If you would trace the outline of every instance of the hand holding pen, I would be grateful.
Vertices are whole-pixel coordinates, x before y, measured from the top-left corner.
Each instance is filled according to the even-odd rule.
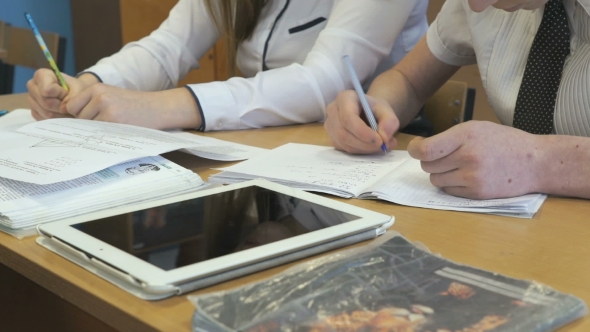
[[[399,120],[386,100],[365,96],[357,76],[348,57],[343,57],[344,68],[353,83],[358,91],[346,90],[340,93],[335,100],[326,107],[326,116],[324,126],[335,148],[354,154],[370,154],[395,148],[397,142],[394,136],[399,127]],[[364,114],[369,124],[360,117]]]
[[[372,110],[367,100],[359,79],[355,71],[352,63],[349,56],[345,55],[343,59],[347,68],[352,82],[359,99],[365,115],[372,129],[376,132],[378,132],[378,127]],[[384,141],[381,146],[381,150],[385,153],[387,152],[387,148]]]

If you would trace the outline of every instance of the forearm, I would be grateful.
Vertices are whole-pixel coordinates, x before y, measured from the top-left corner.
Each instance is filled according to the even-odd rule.
[[[393,68],[377,77],[369,89],[368,94],[374,97],[385,99],[391,106],[400,121],[400,127],[407,125],[415,116],[421,107],[460,67],[449,65],[437,59],[430,50],[424,37],[408,55],[397,65]]]
[[[387,101],[394,111],[400,123],[400,128],[404,127],[415,117],[423,103],[417,95],[412,86],[404,75],[394,68],[377,77],[372,84],[367,94],[373,97],[383,99]]]
[[[549,135],[547,136],[538,136],[535,142],[534,151],[539,151],[536,155],[535,165],[537,170],[538,186],[536,191],[549,194],[578,197],[590,199],[590,138],[586,137],[582,137],[559,135]]]
[[[154,126],[155,128],[164,129],[182,128],[189,129],[198,129],[201,125],[202,121],[199,108],[193,96],[189,90],[185,88],[177,88],[153,93],[155,97],[153,106],[160,115],[158,118],[160,123]]]

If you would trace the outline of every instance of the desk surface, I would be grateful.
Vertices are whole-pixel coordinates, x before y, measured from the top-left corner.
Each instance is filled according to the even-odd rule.
[[[588,225],[590,213],[590,201],[550,196],[532,220],[470,213],[424,209],[401,206],[380,201],[345,200],[351,204],[396,216],[396,221],[392,228],[411,240],[422,242],[432,251],[454,261],[521,279],[535,280],[548,285],[562,292],[574,294],[590,304],[590,262],[587,258],[590,253],[590,229]],[[0,262],[93,316],[119,330],[139,330],[189,331],[191,315],[194,309],[184,296],[153,302],[140,300],[36,244],[32,236],[21,241],[0,232]],[[307,143],[329,145],[329,141],[320,124],[307,125],[234,132],[209,133],[211,137],[269,148],[275,147],[287,142]],[[176,152],[164,155],[169,159],[195,171],[205,179],[214,172],[209,168],[225,166],[229,163],[208,160]],[[279,272],[294,264],[282,266],[244,277],[198,291],[193,294],[227,289],[266,277]],[[27,106],[25,95],[0,96],[0,109],[12,109]],[[590,331],[590,318],[586,317],[567,326],[562,331]],[[401,147],[405,147],[411,137],[402,134],[398,137]]]

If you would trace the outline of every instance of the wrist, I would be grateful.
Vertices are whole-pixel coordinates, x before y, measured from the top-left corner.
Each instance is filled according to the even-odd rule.
[[[177,88],[158,92],[155,93],[158,97],[160,107],[162,116],[163,116],[161,125],[158,126],[162,129],[184,128],[182,129],[195,129],[200,127],[202,123],[201,113],[197,104],[191,93],[185,88]]]
[[[94,73],[86,72],[82,73],[78,76],[77,77],[84,87],[84,89],[98,83],[101,83],[101,80]]]
[[[555,150],[556,144],[556,135],[536,135],[530,134],[532,138],[531,144],[535,158],[531,172],[533,179],[530,192],[534,192],[550,194],[555,192],[555,186],[560,184],[557,181],[559,177],[555,175],[560,172],[564,162],[557,157],[560,153]]]

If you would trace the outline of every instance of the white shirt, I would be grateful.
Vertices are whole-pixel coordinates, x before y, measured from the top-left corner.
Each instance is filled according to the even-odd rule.
[[[429,48],[438,59],[448,64],[459,66],[477,63],[489,102],[502,123],[508,125],[512,125],[515,106],[530,49],[543,15],[543,8],[531,11],[521,10],[511,13],[491,7],[480,13],[473,12],[469,7],[467,0],[447,0],[437,18],[430,27],[426,37]],[[585,136],[590,136],[590,0],[564,0],[570,28],[570,55],[566,60],[557,97],[554,116],[554,132],[558,134]]]
[[[428,0],[270,0],[264,9],[252,38],[239,46],[237,57],[238,67],[245,77],[236,77],[227,81],[188,85],[197,98],[202,110],[206,130],[228,130],[324,121],[325,105],[334,100],[340,91],[352,88],[352,83],[340,57],[349,54],[360,80],[366,84],[379,73],[391,67],[407,54],[427,30],[426,12]],[[171,88],[192,69],[198,68],[198,61],[214,44],[220,36],[209,15],[202,0],[180,0],[160,27],[149,36],[127,45],[117,54],[101,60],[94,66],[86,70],[97,74],[104,83],[136,90],[153,91]],[[318,23],[302,30],[310,22]],[[270,69],[263,71],[263,63]]]

